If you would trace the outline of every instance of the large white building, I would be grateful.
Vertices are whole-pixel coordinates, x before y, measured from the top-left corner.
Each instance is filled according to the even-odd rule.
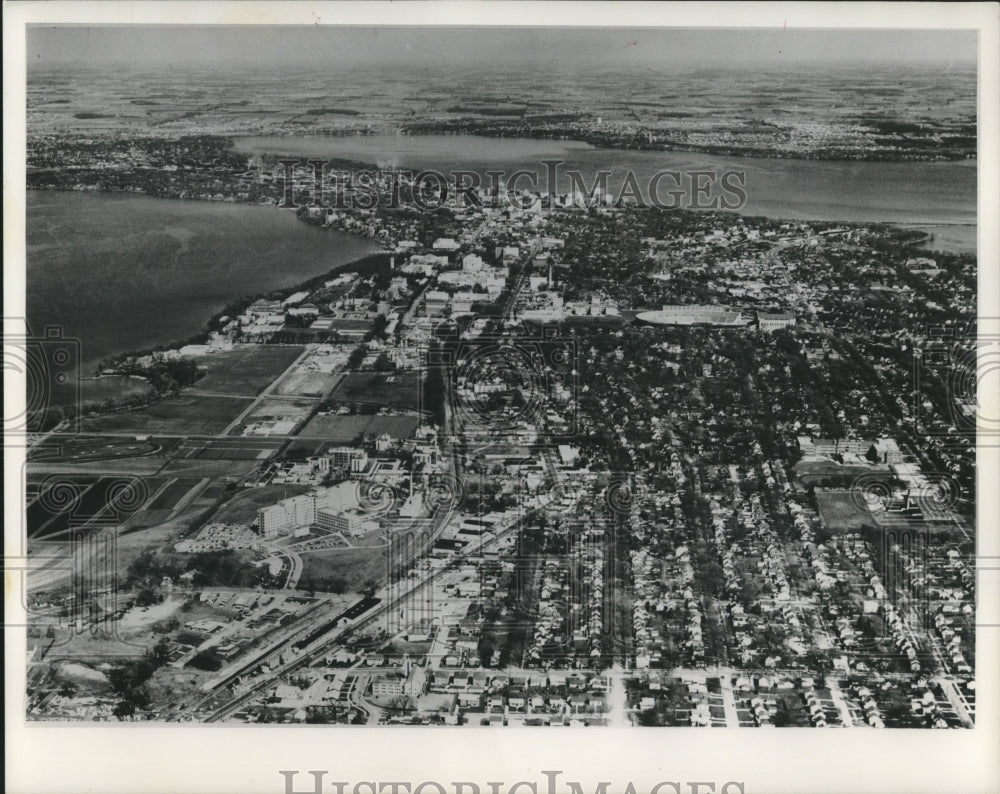
[[[316,513],[316,523],[319,527],[333,531],[355,534],[359,531],[366,519],[365,514],[356,509],[341,510],[330,508],[319,508]]]
[[[794,314],[784,313],[775,313],[757,312],[758,328],[764,332],[769,332],[783,328],[796,325],[796,318]]]
[[[316,522],[316,494],[310,493],[284,499],[273,505],[258,509],[258,526],[260,533],[263,537],[272,537],[285,533],[299,526],[309,526]]]
[[[284,499],[273,505],[260,508],[257,515],[258,530],[262,536],[266,538],[288,533],[298,528],[311,526],[318,523],[317,511],[323,510],[343,512],[357,507],[356,485],[349,481],[326,488],[315,489],[308,493]]]

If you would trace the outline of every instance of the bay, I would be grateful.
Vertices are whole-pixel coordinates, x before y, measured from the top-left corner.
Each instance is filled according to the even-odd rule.
[[[28,191],[26,226],[26,302],[28,325],[37,336],[49,325],[61,328],[63,335],[80,341],[81,374],[88,375],[102,358],[186,338],[198,332],[208,318],[236,298],[290,286],[382,249],[375,242],[343,232],[318,229],[298,221],[293,212],[266,206],[156,198],[134,194]]]

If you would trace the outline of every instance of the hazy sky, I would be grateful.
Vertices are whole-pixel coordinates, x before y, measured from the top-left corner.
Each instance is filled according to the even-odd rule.
[[[99,64],[164,66],[185,63],[231,68],[363,64],[438,65],[527,63],[560,66],[602,64],[621,66],[678,65],[700,67],[767,63],[850,63],[899,61],[971,63],[976,59],[977,44],[975,31],[704,29],[458,28],[380,27],[337,28],[321,26],[277,27],[125,26],[111,27],[29,26],[27,36],[28,66]]]

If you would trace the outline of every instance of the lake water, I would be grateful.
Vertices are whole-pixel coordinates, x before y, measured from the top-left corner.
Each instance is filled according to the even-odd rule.
[[[661,170],[745,171],[748,199],[741,213],[775,218],[917,224],[936,234],[938,249],[975,252],[976,239],[976,163],[972,161],[923,163],[846,162],[726,157],[701,154],[600,149],[582,142],[456,135],[377,135],[336,137],[247,137],[237,140],[237,149],[248,153],[359,160],[385,167],[424,168],[442,171],[468,170],[483,174],[488,169],[530,169],[543,176],[542,159],[562,159],[561,169],[577,169],[589,186],[597,170],[611,170],[610,189],[616,194],[628,169],[634,172],[644,192],[651,176]],[[569,180],[561,181],[559,191],[568,190]],[[546,190],[544,178],[539,177],[539,190]]]
[[[80,339],[84,374],[110,355],[189,337],[200,330],[205,320],[234,298],[292,285],[378,250],[377,244],[346,233],[317,229],[297,221],[292,213],[265,206],[160,199],[138,195],[29,191],[27,198],[27,314],[35,334],[48,325],[62,325],[65,334]],[[589,185],[598,169],[611,170],[610,188],[615,192],[629,168],[643,185],[657,170],[739,170],[747,172],[745,214],[794,219],[877,221],[918,226],[936,234],[931,249],[974,252],[976,229],[976,163],[848,163],[778,159],[755,159],[598,149],[581,142],[490,138],[462,135],[405,136],[381,135],[364,137],[243,138],[236,143],[241,151],[306,157],[347,158],[389,166],[471,171],[532,169],[543,175],[542,159],[562,159],[562,169],[578,169]]]
[[[198,332],[209,317],[235,298],[290,286],[381,249],[376,243],[347,233],[320,229],[298,222],[293,213],[273,207],[165,199],[137,195],[67,192],[27,191],[27,315],[32,332],[39,335],[47,325],[61,325],[65,335],[80,339],[83,374],[89,374],[96,362],[108,356],[189,337]]]

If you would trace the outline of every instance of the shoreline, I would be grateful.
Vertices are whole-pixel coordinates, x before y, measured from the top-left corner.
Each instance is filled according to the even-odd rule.
[[[288,210],[275,201],[249,202],[229,198],[213,199],[167,196],[132,190],[112,190],[83,187],[42,187],[32,186],[25,190],[39,194],[47,192],[93,194],[112,196],[138,196],[191,203],[227,204],[251,207],[265,207],[280,210]],[[187,338],[166,340],[138,350],[125,351],[110,357],[112,364],[119,364],[125,359],[150,355],[187,344],[203,343],[219,318],[232,310],[234,304],[248,298],[248,296],[236,296],[229,299],[221,309],[204,319],[199,330]],[[901,229],[918,230],[927,227],[977,228],[978,222],[954,221],[933,222],[919,221],[894,222],[882,221],[855,221],[779,218],[770,219],[806,223],[842,223],[866,226],[887,226]],[[383,247],[381,251],[364,255],[304,280],[274,288],[271,293],[294,292],[319,279],[327,278],[356,266],[373,257],[389,255],[390,249]],[[103,378],[124,377],[149,382],[147,376],[103,371],[108,367],[101,367],[101,361],[93,374],[81,377],[81,381],[98,382]],[[934,233],[927,230],[923,239],[911,243],[931,254],[938,252],[928,246],[936,239]],[[297,221],[328,232],[331,228],[312,223],[296,209],[290,210],[297,213]],[[749,217],[769,217],[765,216],[746,216],[735,210],[708,210],[726,215]],[[356,237],[370,240],[359,232],[351,229],[333,229]],[[949,252],[958,255],[977,256],[974,251]],[[159,394],[155,401],[165,398],[168,394]]]
[[[361,132],[340,132],[336,133],[316,132],[303,135],[292,132],[269,132],[235,137],[268,137],[294,139],[305,137],[340,139],[351,138],[367,138],[388,135],[415,139],[433,136],[472,136],[495,140],[520,140],[570,142],[583,144],[595,150],[618,152],[637,151],[653,153],[661,152],[747,158],[753,160],[785,160],[809,162],[876,163],[976,163],[978,159],[976,152],[965,154],[958,152],[927,157],[902,154],[898,156],[870,156],[861,151],[854,157],[833,148],[828,150],[820,149],[808,152],[787,152],[779,149],[730,147],[720,144],[686,144],[674,142],[660,142],[650,143],[639,140],[613,145],[607,141],[594,142],[583,135],[553,131],[546,134],[536,130],[515,130],[510,134],[489,133],[472,129],[436,128],[430,126],[426,129],[412,128],[391,128]]]
[[[963,228],[978,228],[979,224],[978,220],[944,220],[926,219],[902,221],[873,219],[831,218],[810,218],[764,215],[760,213],[744,213],[740,211],[720,208],[700,209],[686,207],[685,210],[699,212],[714,212],[750,218],[757,217],[767,218],[771,220],[800,223],[840,223],[860,225],[884,225],[902,228],[946,227]],[[261,207],[298,212],[299,207],[293,208],[282,207],[279,201],[251,202],[228,198],[200,198],[164,195],[142,191],[109,189],[84,186],[70,187],[44,186],[32,186],[28,185],[25,192],[42,194],[50,192],[57,193],[100,194],[111,196],[143,196],[148,198],[189,203],[226,204],[248,207]],[[348,229],[336,229],[352,236],[367,239],[361,233]],[[318,228],[326,230],[327,227],[316,224],[308,224]],[[976,250],[970,250],[962,253],[976,255]],[[369,168],[378,169],[377,165],[372,164]]]
[[[77,405],[52,404],[45,407],[44,411],[58,409],[65,414],[66,410],[73,410],[78,418],[84,416],[100,416],[143,408],[174,396],[190,386],[195,386],[197,382],[180,387],[176,392],[158,390],[147,375],[116,371],[109,371],[104,367],[90,375],[81,375],[80,380],[81,387],[84,383],[99,384],[102,380],[127,379],[143,383],[148,387],[148,392],[140,398],[136,395],[124,394],[113,397],[87,400],[81,397]],[[109,366],[121,365],[127,359],[138,358],[180,348],[188,344],[198,344],[204,342],[211,330],[210,325],[226,313],[233,304],[243,300],[246,296],[230,299],[225,307],[205,320],[200,331],[182,340],[172,340],[147,348],[124,352],[110,358]],[[318,280],[328,278],[339,272],[346,272],[369,259],[389,254],[379,252],[365,255],[293,285],[277,288],[271,292],[293,292]],[[101,411],[97,409],[97,405],[107,405],[109,401],[113,402]],[[134,406],[127,403],[132,398],[137,398]],[[265,342],[252,344],[268,345],[272,343]],[[42,432],[51,432],[51,428]]]
[[[104,189],[85,186],[72,187],[50,186],[28,186],[25,193],[40,196],[47,193],[89,195],[101,198],[126,200],[133,198],[180,202],[193,207],[200,204],[284,210],[277,202],[250,202],[229,198],[202,198],[162,195],[145,191]],[[229,293],[222,298],[217,309],[206,315],[200,315],[197,326],[184,335],[175,335],[148,343],[141,347],[103,355],[99,358],[81,362],[96,367],[107,361],[117,361],[126,356],[136,356],[147,355],[171,348],[203,341],[212,329],[210,325],[227,311],[232,305],[245,299],[249,302],[253,298],[249,294]],[[377,249],[331,267],[324,265],[322,270],[292,283],[283,282],[263,292],[292,292],[301,285],[357,265],[369,257],[382,255],[388,252],[382,244],[355,231],[345,229],[340,231],[352,239],[368,242]],[[101,376],[100,369],[95,369],[82,376],[83,380],[97,381]],[[302,224],[301,218],[295,217],[296,229]],[[31,208],[26,206],[26,216],[31,214]],[[28,255],[25,262],[25,274],[27,279],[27,263]],[[317,227],[317,232],[328,231]]]

